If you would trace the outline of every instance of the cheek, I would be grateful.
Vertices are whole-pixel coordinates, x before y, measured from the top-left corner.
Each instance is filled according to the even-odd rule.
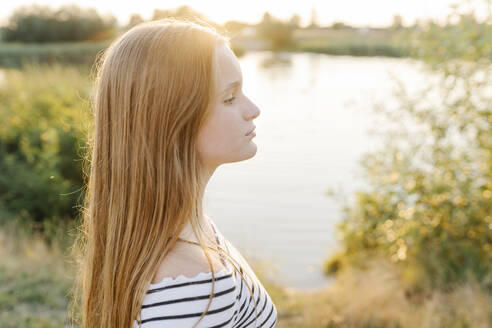
[[[204,156],[213,157],[220,157],[222,153],[227,153],[234,149],[237,145],[241,134],[237,126],[239,122],[232,112],[227,112],[228,108],[217,108],[217,109],[207,124],[203,127],[201,132],[199,135],[199,140],[198,144]]]
[[[225,143],[237,140],[239,134],[238,123],[239,121],[236,115],[237,111],[232,107],[227,107],[219,106],[216,111],[212,119],[209,132],[212,138],[218,142]]]

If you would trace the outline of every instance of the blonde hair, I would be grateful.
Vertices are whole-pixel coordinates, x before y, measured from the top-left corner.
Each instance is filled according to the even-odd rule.
[[[209,250],[226,256],[240,274],[242,266],[206,234],[199,223],[199,201],[202,197],[202,165],[196,147],[196,137],[215,103],[217,72],[215,49],[221,43],[230,46],[230,40],[205,22],[168,19],[140,23],[119,36],[104,52],[95,65],[95,93],[93,103],[94,125],[88,138],[88,148],[85,171],[87,182],[81,223],[74,247],[79,251],[77,280],[74,288],[73,309],[80,298],[82,328],[129,328],[140,313],[142,302],[157,267],[174,246],[182,229],[190,222],[212,271],[212,290],[207,307],[194,327],[199,323],[210,307],[214,293],[215,276]],[[207,238],[214,247],[205,244]]]

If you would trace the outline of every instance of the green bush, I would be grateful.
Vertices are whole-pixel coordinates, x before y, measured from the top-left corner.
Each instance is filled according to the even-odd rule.
[[[82,160],[84,156],[83,150],[86,140],[86,132],[89,125],[89,87],[88,74],[80,68],[56,65],[46,66],[26,65],[24,70],[7,70],[0,86],[0,167],[0,208],[8,213],[40,226],[43,221],[50,219],[56,220],[76,217],[78,213],[77,204],[83,193],[83,183]],[[2,214],[3,221],[9,216]]]
[[[412,94],[397,81],[395,106],[376,105],[377,112],[384,114],[389,125],[387,131],[381,132],[386,142],[384,150],[364,156],[362,163],[363,174],[369,183],[370,189],[356,192],[354,205],[344,205],[344,219],[339,226],[343,250],[326,263],[326,274],[346,265],[362,265],[370,255],[383,256],[401,265],[408,283],[413,288],[436,288],[445,290],[471,279],[479,280],[488,290],[492,292],[492,137],[491,133],[492,115],[491,107],[492,99],[489,89],[491,84],[492,27],[490,23],[478,23],[468,14],[461,14],[458,24],[439,27],[434,24],[427,25],[407,36],[407,50],[417,59],[427,64],[426,68],[433,77],[419,92]],[[410,126],[417,126],[419,130],[410,130]]]

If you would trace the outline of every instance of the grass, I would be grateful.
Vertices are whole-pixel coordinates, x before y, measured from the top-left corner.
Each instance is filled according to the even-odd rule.
[[[42,328],[61,327],[66,324],[68,303],[73,277],[70,260],[61,246],[62,242],[53,242],[49,246],[42,236],[38,236],[10,224],[3,226],[0,232],[0,283],[0,327],[7,328]]]
[[[432,292],[416,297],[409,297],[405,292],[404,285],[396,267],[390,262],[379,260],[370,263],[368,269],[364,271],[354,269],[345,271],[330,287],[312,292],[295,291],[276,284],[267,278],[267,273],[271,268],[265,263],[251,261],[252,266],[272,298],[278,310],[278,321],[276,328],[308,327],[313,328],[408,328],[412,327],[427,328],[445,327],[450,328],[492,328],[492,296],[485,293],[478,284],[471,283],[455,288],[451,293]],[[74,274],[74,266],[67,246],[71,238],[64,231],[65,227],[59,227],[59,238],[49,245],[42,236],[20,229],[16,225],[10,224],[0,228],[0,322],[0,327],[11,328],[46,328],[66,326],[69,321],[68,308]]]
[[[63,42],[41,43],[0,42],[0,66],[7,67],[21,67],[25,61],[33,61],[41,63],[49,63],[60,62],[76,64],[92,64],[99,52],[103,50],[109,45],[109,41],[101,41],[97,42]]]
[[[434,328],[463,328],[467,327],[480,328],[492,328],[492,295],[486,293],[478,283],[470,282],[460,286],[456,286],[453,291],[447,293],[432,291],[416,295],[408,295],[403,281],[398,269],[393,263],[380,259],[370,262],[366,270],[350,269],[339,276],[336,282],[329,287],[312,292],[277,292],[278,285],[271,294],[269,281],[265,284],[279,310],[279,328],[309,327],[314,328]]]

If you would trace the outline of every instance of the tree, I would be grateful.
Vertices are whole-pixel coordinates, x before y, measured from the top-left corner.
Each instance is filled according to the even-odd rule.
[[[98,40],[104,38],[109,38],[113,36],[117,26],[117,20],[114,16],[104,17],[100,16],[94,8],[83,9],[74,4],[62,6],[57,10],[52,9],[51,7],[38,5],[23,6],[16,9],[8,19],[7,25],[3,30],[3,41],[35,42],[42,43],[48,42],[71,41]]]
[[[338,29],[343,29],[349,27],[349,26],[344,23],[339,21],[336,21],[332,23],[331,28],[333,29],[340,30]]]
[[[240,34],[245,27],[249,26],[249,24],[243,23],[238,21],[230,20],[232,21],[228,21],[224,24],[224,28],[230,33],[234,35]]]
[[[319,27],[318,20],[317,12],[315,8],[313,7],[312,6],[311,12],[309,28],[317,28]]]
[[[299,14],[293,14],[290,19],[289,22],[290,25],[297,29],[298,28],[300,27],[301,18]]]
[[[157,20],[170,17],[203,23],[208,24],[220,31],[223,31],[223,27],[220,25],[210,20],[203,14],[195,10],[191,7],[186,5],[181,6],[174,9],[166,9],[164,10],[160,9],[156,9],[153,11],[152,20]]]
[[[401,15],[397,14],[393,16],[393,22],[391,27],[393,28],[391,29],[401,29],[403,26],[402,22],[402,18]]]
[[[270,42],[272,49],[277,50],[284,49],[288,47],[293,46],[294,42],[293,34],[294,30],[294,27],[288,23],[283,22],[273,17],[266,11],[263,16],[262,21],[258,25],[257,30],[260,37]]]
[[[145,21],[144,20],[142,17],[140,17],[142,16],[136,13],[132,13],[130,17],[129,22],[126,27],[126,29],[129,29]]]
[[[273,19],[272,18],[271,14],[267,11],[263,14],[260,24],[261,25],[267,25],[271,23]]]

